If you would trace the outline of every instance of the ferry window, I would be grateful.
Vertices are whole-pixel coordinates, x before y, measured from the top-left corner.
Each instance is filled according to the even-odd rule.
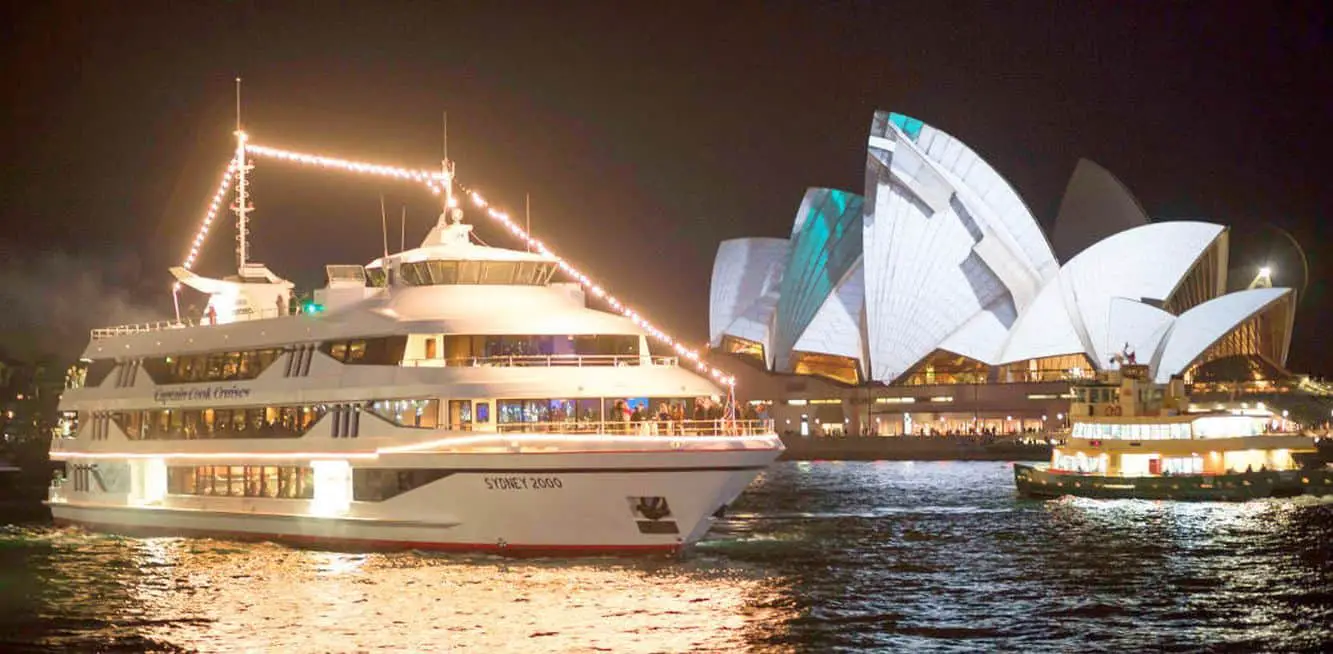
[[[455,284],[458,280],[458,261],[431,261],[429,264],[432,276],[436,284]]]
[[[498,400],[497,405],[498,423],[515,423],[526,422],[525,415],[525,402],[522,400]]]
[[[380,267],[371,268],[367,267],[365,270],[370,287],[385,287],[387,284],[387,279],[384,269]]]
[[[67,373],[66,386],[70,388],[99,387],[117,365],[114,359],[100,359],[91,361],[81,360],[72,366]]]
[[[397,365],[401,364],[407,341],[407,335],[342,341],[324,342],[319,346],[321,351],[342,363],[360,365]]]
[[[403,400],[381,400],[371,403],[369,408],[372,413],[390,422],[400,426],[424,428],[433,428],[439,425],[439,399],[405,399]]]
[[[537,262],[525,261],[517,264],[514,283],[524,285],[529,285],[533,284],[537,273]]]
[[[250,351],[218,352],[162,357],[144,358],[143,367],[156,384],[172,384],[210,381],[255,379],[279,357],[283,350],[272,348]]]
[[[195,468],[185,468],[173,467],[168,469],[168,493],[173,494],[195,494],[195,486],[196,472]]]
[[[581,422],[602,422],[601,411],[602,402],[597,399],[581,399],[577,401],[577,420]]]
[[[515,262],[491,261],[486,263],[482,268],[481,284],[511,284],[514,279],[516,268]]]
[[[480,262],[476,261],[461,261],[459,264],[457,280],[459,284],[475,284],[479,283],[480,277]]]
[[[171,409],[112,413],[113,420],[132,439],[255,438],[286,438],[299,437],[325,413],[324,405],[312,405],[303,407],[262,407],[230,409]]]
[[[313,470],[309,468],[266,466],[198,466],[194,467],[172,467],[168,469],[168,492],[173,494],[302,499],[313,497]]]
[[[407,285],[417,286],[430,284],[428,280],[423,283],[421,267],[425,264],[417,263],[401,263],[398,267],[399,274],[403,283]]]
[[[448,476],[450,472],[443,470],[421,469],[359,469],[353,469],[353,500],[358,501],[383,501]]]
[[[489,410],[490,406],[488,402],[477,402],[475,405],[475,410],[476,422],[484,424],[490,422]]]

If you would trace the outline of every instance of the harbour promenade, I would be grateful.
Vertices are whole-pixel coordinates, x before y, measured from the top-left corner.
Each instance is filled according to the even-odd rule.
[[[1006,461],[1045,461],[1051,458],[1051,446],[1044,435],[1026,433],[1023,439],[1009,438],[982,439],[970,436],[902,436],[898,437],[856,436],[831,436],[808,438],[785,434],[782,439],[786,448],[782,460],[844,460],[855,461],[878,460],[915,460]]]

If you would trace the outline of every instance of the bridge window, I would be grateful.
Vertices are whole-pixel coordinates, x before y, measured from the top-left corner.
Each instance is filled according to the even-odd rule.
[[[556,264],[544,261],[515,261],[435,260],[429,261],[399,263],[398,267],[400,278],[404,284],[414,286],[447,285],[463,284],[468,285],[546,285],[555,273]],[[373,286],[383,286],[388,281],[382,269],[369,268],[367,274]]]
[[[441,347],[435,348],[436,337],[432,335],[414,337],[410,351],[412,361],[444,359],[445,365],[460,366],[493,364],[498,365],[525,365],[521,357],[541,357],[540,361],[529,361],[526,365],[552,365],[557,362],[547,361],[545,357],[580,357],[580,365],[635,365],[640,354],[640,337],[636,335],[464,335],[446,334],[440,338]],[[504,360],[508,357],[515,357],[514,361]]]

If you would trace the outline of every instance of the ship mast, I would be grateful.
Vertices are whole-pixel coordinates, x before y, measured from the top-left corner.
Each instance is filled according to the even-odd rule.
[[[248,138],[241,125],[241,77],[236,77],[236,151],[235,155],[236,193],[236,203],[231,207],[237,218],[237,265],[238,275],[242,275],[249,257],[248,238],[248,215],[254,208],[249,204],[248,181],[248,172],[254,168],[246,159],[246,143]]]
[[[448,158],[448,134],[447,111],[442,114],[443,129],[442,152],[442,166],[444,193],[443,192],[444,210],[441,216],[442,224],[446,222],[445,218],[450,214],[452,209],[457,208],[457,202],[454,198],[453,191],[454,163]]]

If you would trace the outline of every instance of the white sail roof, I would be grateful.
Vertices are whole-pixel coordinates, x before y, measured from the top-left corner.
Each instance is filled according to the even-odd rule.
[[[787,239],[769,238],[743,238],[725,241],[720,244],[715,260],[710,288],[710,344],[715,347],[720,344],[723,335],[740,320],[748,315],[751,321],[762,315],[764,339],[767,340],[767,322],[771,317],[771,312],[751,310],[765,294],[772,294],[772,304],[776,306],[776,291],[781,279],[789,245]],[[753,335],[758,325],[751,325],[745,332]],[[758,340],[737,333],[731,335]]]
[[[1137,200],[1113,174],[1090,160],[1080,158],[1065,190],[1052,230],[1052,245],[1061,262],[1066,262],[1094,244],[1117,233],[1148,224],[1148,216]]]
[[[1183,313],[1175,319],[1155,360],[1156,378],[1159,383],[1168,381],[1172,375],[1182,373],[1215,343],[1249,319],[1277,302],[1292,300],[1292,290],[1285,288],[1257,288],[1227,294],[1203,303]],[[1288,323],[1283,334],[1284,342],[1279,345],[1284,358],[1291,331]],[[1274,362],[1280,365],[1285,361]]]

